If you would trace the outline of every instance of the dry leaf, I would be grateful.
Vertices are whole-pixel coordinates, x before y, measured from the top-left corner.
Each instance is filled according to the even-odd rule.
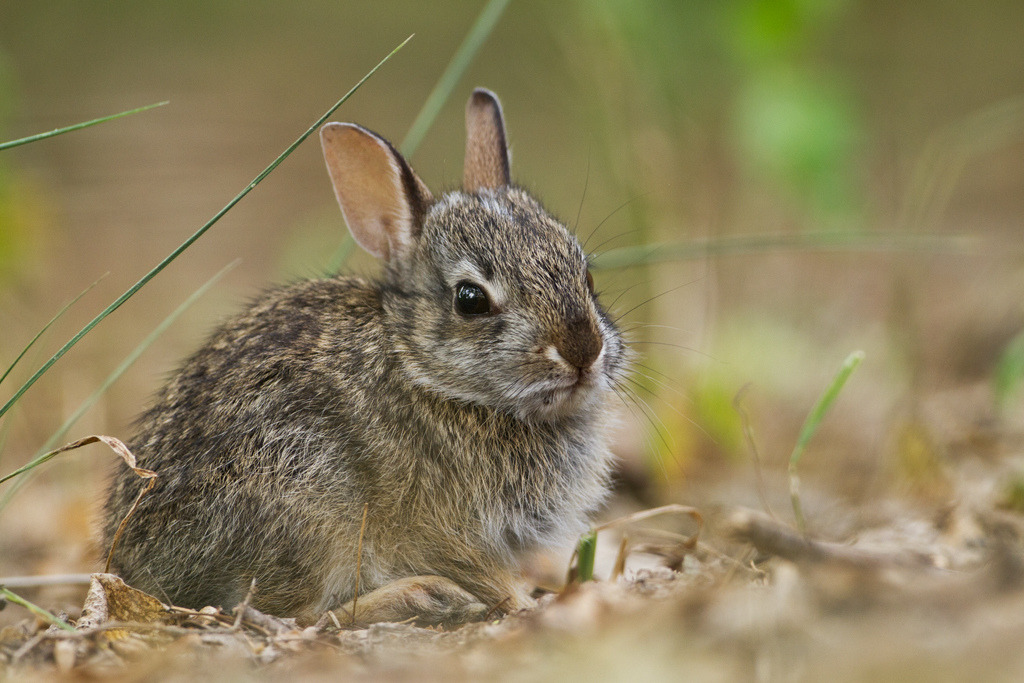
[[[77,623],[78,629],[93,628],[109,622],[154,623],[166,623],[170,614],[169,609],[153,596],[131,587],[116,575],[97,573],[92,575],[92,582],[84,604],[82,616]],[[110,639],[124,638],[128,632],[124,629],[111,629],[103,634]]]

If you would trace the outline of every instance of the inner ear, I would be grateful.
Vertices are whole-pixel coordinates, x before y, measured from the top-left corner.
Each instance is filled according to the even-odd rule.
[[[510,160],[501,106],[496,96],[488,90],[477,88],[470,97],[466,107],[466,119],[467,135],[463,185],[465,190],[472,193],[484,189],[495,189],[510,185]]]
[[[324,156],[335,194],[353,237],[359,245],[378,258],[389,260],[408,253],[418,238],[426,211],[432,201],[431,192],[415,174],[401,155],[382,137],[358,125],[347,123],[329,123],[321,128],[320,135]]]

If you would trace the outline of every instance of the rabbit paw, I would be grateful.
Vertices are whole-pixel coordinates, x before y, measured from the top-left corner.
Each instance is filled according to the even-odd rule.
[[[489,608],[470,593],[449,579],[434,575],[425,575],[399,579],[380,587],[345,604],[339,611],[351,616],[353,623],[368,624],[379,622],[398,622],[411,620],[418,625],[434,625],[455,626],[482,619],[487,615]]]

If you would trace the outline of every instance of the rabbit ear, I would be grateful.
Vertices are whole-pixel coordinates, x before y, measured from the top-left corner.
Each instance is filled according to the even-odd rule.
[[[476,192],[481,189],[496,189],[510,184],[510,162],[501,107],[497,97],[491,92],[481,88],[476,88],[470,98],[466,107],[467,140],[464,167],[464,189],[469,192]]]
[[[320,137],[327,167],[335,193],[345,219],[356,242],[374,256],[388,261],[408,252],[419,235],[425,213],[433,199],[429,190],[415,174],[401,155],[383,138],[355,124],[329,123],[320,128]]]

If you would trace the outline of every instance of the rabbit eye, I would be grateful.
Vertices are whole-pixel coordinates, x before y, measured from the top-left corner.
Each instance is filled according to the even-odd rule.
[[[594,280],[591,272],[587,269],[586,276],[586,280],[589,293],[593,295],[595,293],[595,289]]]
[[[458,313],[465,316],[487,315],[493,311],[487,295],[481,287],[470,282],[462,281],[455,286],[455,307]]]

